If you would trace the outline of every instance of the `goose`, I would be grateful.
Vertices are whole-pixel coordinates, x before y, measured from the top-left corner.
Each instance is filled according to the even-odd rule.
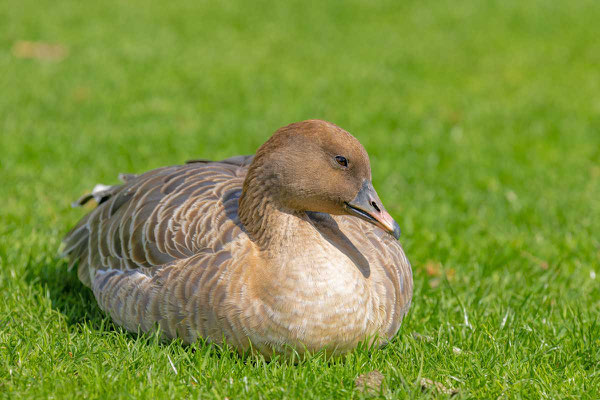
[[[269,359],[276,354],[284,356],[325,351],[334,354],[345,354],[364,342],[377,346],[385,345],[397,332],[411,303],[413,288],[411,267],[399,242],[400,228],[384,207],[372,184],[369,156],[360,142],[348,132],[330,122],[308,119],[280,128],[251,156],[238,156],[220,161],[195,160],[185,164],[160,168],[138,175],[121,175],[124,184],[100,187],[78,201],[79,206],[94,198],[99,203],[63,239],[63,255],[69,259],[69,269],[76,264],[81,282],[91,288],[99,306],[117,324],[132,332],[148,332],[158,327],[165,340],[179,337],[185,343],[192,343],[201,338],[209,342],[232,345],[239,353],[257,352]]]

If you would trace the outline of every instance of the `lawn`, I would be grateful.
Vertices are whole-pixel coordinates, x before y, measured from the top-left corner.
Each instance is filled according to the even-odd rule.
[[[106,1],[102,2],[7,0],[0,7],[0,398],[59,398],[277,398],[448,397],[442,393],[421,389],[423,377],[458,391],[458,398],[600,398],[600,24],[600,1],[399,1],[304,2]],[[118,172],[134,173],[199,157],[217,159],[252,153],[278,127],[311,117],[333,121],[358,137],[370,154],[374,183],[386,207],[402,227],[401,243],[412,263],[415,285],[412,307],[396,338],[383,350],[358,349],[344,359],[327,360],[321,353],[297,363],[238,357],[230,351],[203,344],[160,343],[155,336],[126,334],[99,310],[91,293],[57,254],[61,239],[86,210],[70,208],[70,203],[98,183],[115,183]],[[374,395],[355,389],[355,378],[375,369],[384,375],[383,387]]]

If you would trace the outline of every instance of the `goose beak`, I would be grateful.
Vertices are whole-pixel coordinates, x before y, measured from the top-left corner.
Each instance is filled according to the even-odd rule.
[[[400,237],[400,228],[398,224],[385,209],[378,195],[370,181],[365,180],[361,188],[355,198],[350,202],[345,203],[345,207],[348,214],[358,217],[379,227],[389,233],[397,239]]]

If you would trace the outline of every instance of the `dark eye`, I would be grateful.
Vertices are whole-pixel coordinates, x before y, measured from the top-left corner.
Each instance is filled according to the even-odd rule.
[[[344,157],[339,155],[335,157],[336,162],[340,165],[344,167],[348,167],[348,160]]]

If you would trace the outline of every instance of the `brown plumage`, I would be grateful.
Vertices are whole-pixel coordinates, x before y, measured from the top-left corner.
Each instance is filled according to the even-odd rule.
[[[84,284],[91,287],[100,306],[118,324],[131,331],[149,331],[158,324],[168,339],[178,336],[191,343],[200,337],[219,343],[225,340],[242,352],[252,348],[268,357],[275,352],[287,354],[293,346],[299,353],[324,349],[337,353],[347,352],[364,340],[383,344],[396,333],[409,307],[412,295],[412,275],[410,265],[398,241],[399,228],[383,207],[371,183],[371,171],[367,153],[357,140],[344,130],[326,121],[312,120],[293,124],[280,129],[252,156],[240,156],[217,162],[201,160],[182,165],[161,168],[139,175],[122,176],[123,184],[96,190],[93,195],[99,203],[64,239],[65,253],[73,264],[78,263],[78,275]],[[92,197],[81,198],[81,204]]]

